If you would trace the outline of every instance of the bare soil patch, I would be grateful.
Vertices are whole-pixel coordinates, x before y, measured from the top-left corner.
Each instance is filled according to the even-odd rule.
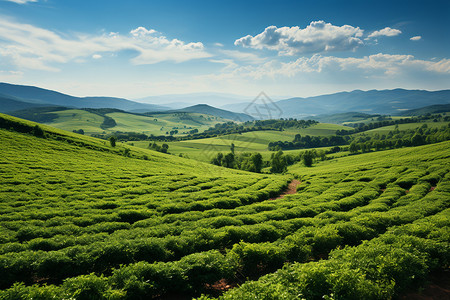
[[[287,195],[294,194],[297,192],[297,186],[302,183],[298,180],[294,179],[289,184],[286,190],[281,194],[277,197],[269,199],[272,200],[282,199],[285,196]]]

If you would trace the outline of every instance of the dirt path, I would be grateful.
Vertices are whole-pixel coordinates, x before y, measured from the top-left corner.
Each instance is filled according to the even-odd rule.
[[[298,180],[294,179],[289,184],[286,190],[281,194],[277,197],[269,199],[271,200],[275,200],[284,198],[284,196],[292,194],[295,194],[297,191],[297,186],[302,183]]]

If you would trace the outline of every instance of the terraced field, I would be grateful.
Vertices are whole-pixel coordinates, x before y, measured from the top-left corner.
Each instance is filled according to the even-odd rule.
[[[167,298],[216,297],[231,299],[389,299],[423,284],[431,272],[448,269],[450,253],[450,142],[350,156],[322,162],[311,168],[293,165],[287,175],[266,175],[236,171],[130,146],[132,157],[125,157],[120,149],[112,149],[101,141],[76,135],[54,136],[50,128],[43,127],[48,132],[46,138],[0,129],[2,155],[0,159],[1,194],[0,211],[0,273],[0,299],[134,299]],[[297,193],[278,198],[294,177],[301,181]]]

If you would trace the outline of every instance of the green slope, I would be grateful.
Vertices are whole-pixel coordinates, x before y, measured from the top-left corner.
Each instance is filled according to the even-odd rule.
[[[389,299],[424,283],[429,272],[447,268],[449,254],[450,142],[350,156],[322,162],[311,168],[292,165],[289,176],[270,176],[232,170],[130,146],[131,157],[124,157],[124,144],[112,148],[103,141],[44,126],[44,138],[0,128],[1,153],[0,162],[0,273],[0,299],[148,299],[165,296],[178,298],[218,292],[210,287],[219,280],[239,287],[225,294],[224,299],[296,299],[300,293],[303,297],[320,299],[331,294],[343,299]],[[15,128],[26,131],[37,124],[0,114],[0,127]],[[301,179],[297,194],[276,198],[293,175]],[[270,273],[255,283],[248,280]]]
[[[448,266],[448,258],[450,254],[450,161],[449,142],[413,148],[407,148],[345,157],[323,162],[312,168],[295,165],[288,170],[301,179],[297,194],[287,196],[285,200],[272,204],[278,208],[272,212],[283,211],[288,213],[290,205],[298,205],[303,212],[303,221],[313,225],[297,231],[284,240],[266,244],[249,243],[241,246],[240,253],[248,253],[247,258],[256,259],[257,263],[248,263],[247,269],[259,263],[259,268],[276,264],[278,259],[297,253],[317,253],[316,260],[304,258],[294,263],[290,262],[276,272],[262,277],[256,281],[249,281],[225,294],[220,299],[308,299],[386,299],[399,298],[406,293],[424,286],[431,272],[446,277],[444,271]]]
[[[213,126],[218,123],[222,123],[229,120],[209,115],[197,113],[158,113],[143,115],[127,113],[119,110],[109,109],[88,109],[87,110],[52,107],[46,108],[35,108],[14,112],[13,115],[33,121],[44,123],[68,131],[83,129],[86,134],[94,134],[109,133],[117,131],[143,133],[149,135],[166,135],[166,133],[174,130],[178,130],[178,135],[183,135],[188,134],[190,130],[196,129],[201,132]],[[115,121],[116,125],[112,127],[106,127],[102,126],[106,116],[111,118]]]

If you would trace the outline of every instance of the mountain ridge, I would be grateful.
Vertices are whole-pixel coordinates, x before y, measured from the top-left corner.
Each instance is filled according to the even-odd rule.
[[[157,105],[140,103],[121,98],[100,96],[84,97],[76,97],[59,92],[34,86],[19,85],[6,83],[0,83],[0,94],[2,94],[12,98],[18,98],[23,102],[22,107],[14,110],[26,108],[27,103],[50,106],[60,106],[80,108],[114,108],[128,111],[137,109],[160,110],[164,110],[169,109],[162,106]],[[30,108],[37,105],[28,105]],[[2,109],[1,111],[7,112]]]

